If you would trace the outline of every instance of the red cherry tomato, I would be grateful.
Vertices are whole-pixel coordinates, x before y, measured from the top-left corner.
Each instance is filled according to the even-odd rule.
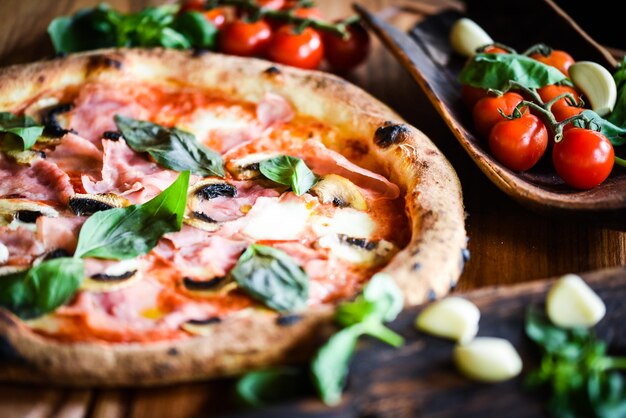
[[[182,3],[180,8],[179,11],[180,14],[190,11],[197,11],[201,12],[205,11],[206,1],[204,0],[187,0]]]
[[[302,7],[295,10],[294,11],[294,15],[298,17],[305,18],[310,18],[321,19],[324,17],[323,16],[321,12],[318,8],[312,7]]]
[[[507,54],[510,52],[506,50],[497,46],[489,46],[483,50],[483,53],[488,53],[503,54]]]
[[[565,132],[563,139],[554,145],[552,157],[557,174],[569,185],[578,189],[589,189],[601,184],[609,175],[614,165],[614,149],[609,140],[602,133],[586,129],[574,127]]]
[[[226,22],[226,11],[222,8],[215,8],[205,12],[204,15],[206,19],[213,23],[218,30],[221,30],[224,26]]]
[[[249,22],[239,19],[227,24],[219,34],[219,49],[224,53],[243,56],[260,56],[264,54],[269,45],[272,33],[270,27],[265,21],[261,20],[254,22]]]
[[[318,67],[323,57],[324,51],[324,47],[320,35],[314,30],[308,27],[303,30],[300,34],[296,33],[292,25],[287,25],[280,28],[273,36],[269,47],[267,55],[270,60],[280,63],[297,67],[308,69],[314,69]]]
[[[285,0],[257,0],[256,3],[260,6],[265,8],[274,10],[278,10],[282,9],[285,5]]]
[[[493,128],[489,137],[489,148],[494,157],[505,166],[513,170],[520,171],[524,171],[533,167],[543,155],[547,147],[548,141],[548,133],[546,127],[535,115],[530,114],[526,114],[519,118],[498,122]]]
[[[508,92],[500,96],[490,96],[480,99],[473,108],[473,117],[475,126],[479,134],[487,138],[493,126],[497,123],[505,119],[499,112],[500,109],[507,116],[512,114],[515,108],[523,99],[521,95],[512,92]]]
[[[348,26],[347,30],[349,35],[348,39],[344,39],[340,36],[326,31],[323,35],[326,59],[331,67],[337,70],[343,71],[351,69],[364,62],[369,53],[370,47],[370,38],[366,29],[360,23],[356,22]]]
[[[548,85],[538,89],[537,91],[543,102],[546,103],[556,97],[563,94],[568,93],[572,95],[576,101],[577,104],[580,103],[580,95],[573,87],[562,85]],[[568,102],[565,99],[561,99],[552,105],[552,111],[554,112],[557,107],[565,106],[569,106]]]
[[[461,91],[461,95],[463,102],[468,109],[472,110],[478,101],[483,98],[488,97],[488,93],[486,89],[481,88],[468,85],[462,85]]]
[[[569,68],[575,61],[571,55],[564,51],[560,50],[552,50],[551,54],[547,56],[540,53],[534,53],[530,55],[530,57],[545,64],[555,67],[565,75],[569,78]]]

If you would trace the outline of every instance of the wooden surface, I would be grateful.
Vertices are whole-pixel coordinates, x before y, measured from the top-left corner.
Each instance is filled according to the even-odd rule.
[[[514,202],[491,183],[472,162],[418,86],[389,52],[376,41],[368,63],[346,77],[396,110],[412,124],[425,132],[448,157],[456,169],[462,182],[468,216],[467,225],[471,257],[456,291],[463,291],[493,284],[509,284],[535,279],[626,264],[626,221],[601,214],[583,217],[570,215],[549,216],[532,212]],[[228,410],[231,382],[223,381],[155,389],[99,390],[72,390],[24,387],[5,384],[0,385],[0,417],[68,417],[118,417],[141,418],[215,416]],[[0,66],[49,57],[53,53],[44,29],[50,20],[57,15],[72,13],[81,7],[97,4],[97,0],[1,0],[0,15],[4,17],[0,30]],[[350,1],[317,0],[325,15],[332,18],[351,14]],[[136,10],[148,4],[148,0],[108,0],[116,8]],[[394,0],[360,0],[361,4],[373,10],[380,9]]]

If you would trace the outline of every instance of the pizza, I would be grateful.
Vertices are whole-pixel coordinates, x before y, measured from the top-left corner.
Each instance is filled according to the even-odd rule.
[[[343,79],[324,73],[279,66],[262,60],[161,49],[114,49],[89,52],[0,70],[0,233],[0,352],[4,360],[0,375],[6,380],[78,385],[152,385],[233,375],[255,368],[306,358],[330,331],[333,306],[356,296],[374,274],[388,274],[402,290],[407,305],[445,294],[456,283],[463,266],[466,243],[461,188],[453,169],[430,140],[383,104]]]

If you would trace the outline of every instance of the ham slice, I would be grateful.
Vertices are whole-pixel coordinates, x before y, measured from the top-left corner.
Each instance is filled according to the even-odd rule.
[[[7,227],[0,227],[0,242],[5,246],[8,251],[8,258],[5,264],[10,265],[28,265],[32,263],[35,258],[43,253],[43,246],[37,241],[35,232],[21,227],[14,229],[10,229]]]
[[[87,193],[113,193],[122,195],[134,203],[143,203],[151,199],[169,186],[177,177],[179,173],[164,169],[157,164],[149,161],[143,156],[130,149],[124,141],[103,140],[104,157],[101,176],[102,180],[95,182],[85,174],[82,178],[82,183]]]
[[[277,94],[271,93],[266,93],[265,98],[258,103],[256,111],[257,118],[265,128],[277,123],[286,123],[291,121],[295,115],[293,108],[289,102],[283,97]]]
[[[74,192],[68,175],[64,172],[55,164],[43,159],[38,159],[34,161],[30,167],[21,166],[12,162],[5,155],[0,154],[0,197],[5,196],[21,197],[33,200],[41,200],[58,202],[66,204]]]
[[[42,244],[46,251],[52,251],[58,249],[63,249],[72,254],[76,248],[79,233],[82,226],[88,217],[61,217],[55,218],[42,216],[37,219],[37,238]]]
[[[91,142],[79,136],[72,133],[68,133],[63,138],[62,143],[53,150],[47,154],[47,160],[53,162],[62,170],[69,174],[73,172],[94,176],[99,176],[102,166],[103,153]]]

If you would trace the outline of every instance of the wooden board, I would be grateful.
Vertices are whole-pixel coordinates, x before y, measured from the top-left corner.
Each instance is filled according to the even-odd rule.
[[[463,295],[475,303],[481,312],[479,336],[503,337],[511,341],[524,360],[524,370],[521,376],[501,384],[479,384],[462,377],[455,369],[451,359],[453,343],[417,332],[413,322],[423,306],[403,311],[391,327],[406,338],[406,344],[398,350],[372,340],[364,340],[352,362],[347,389],[342,404],[335,408],[327,408],[314,398],[292,402],[262,410],[248,411],[244,416],[275,418],[302,417],[335,417],[339,418],[374,417],[413,417],[462,418],[477,417],[535,418],[545,416],[544,403],[540,394],[527,392],[522,389],[523,374],[535,367],[538,357],[537,347],[524,335],[524,314],[530,305],[541,307],[552,280],[546,280],[509,287],[492,287],[467,293]],[[598,335],[609,344],[609,353],[616,355],[626,355],[626,328],[623,324],[626,312],[626,267],[581,275],[607,304],[607,314],[597,327]]]
[[[580,191],[567,186],[554,171],[548,152],[538,164],[527,172],[515,172],[505,167],[491,155],[484,140],[476,136],[470,112],[461,100],[461,85],[458,80],[465,61],[452,50],[448,40],[451,27],[461,16],[468,16],[484,27],[493,39],[522,51],[537,43],[544,43],[558,49],[565,49],[578,60],[588,60],[600,63],[609,69],[614,68],[617,62],[607,50],[598,44],[582,30],[551,0],[529,0],[522,2],[504,2],[500,0],[468,1],[467,12],[461,13],[455,9],[436,13],[420,21],[407,33],[397,28],[375,13],[357,5],[354,7],[422,88],[467,153],[488,178],[503,191],[523,204],[538,210],[568,210],[572,211],[611,210],[626,209],[626,170],[616,167],[606,181],[593,189]],[[616,153],[623,156],[624,150],[621,146]],[[513,28],[530,28],[527,30],[510,30]]]

